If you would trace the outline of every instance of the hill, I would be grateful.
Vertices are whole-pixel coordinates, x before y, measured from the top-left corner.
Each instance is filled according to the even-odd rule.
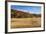
[[[41,17],[41,14],[34,14],[30,13],[17,10],[15,10],[11,9],[11,18],[28,18],[37,17]]]

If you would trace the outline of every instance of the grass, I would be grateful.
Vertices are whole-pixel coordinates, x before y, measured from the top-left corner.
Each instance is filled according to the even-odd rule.
[[[36,27],[40,27],[41,25],[41,18],[12,18],[11,21],[11,28],[27,28]]]

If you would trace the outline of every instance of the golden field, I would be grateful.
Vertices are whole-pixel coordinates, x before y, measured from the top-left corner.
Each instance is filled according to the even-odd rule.
[[[41,18],[39,17],[35,18],[11,18],[11,28],[29,28],[36,27],[40,27],[41,25]]]

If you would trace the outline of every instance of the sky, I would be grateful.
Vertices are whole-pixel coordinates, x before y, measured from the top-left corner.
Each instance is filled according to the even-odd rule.
[[[27,6],[15,5],[11,5],[11,9],[16,10],[22,10],[23,12],[27,12],[35,14],[40,14],[41,12],[41,6]]]

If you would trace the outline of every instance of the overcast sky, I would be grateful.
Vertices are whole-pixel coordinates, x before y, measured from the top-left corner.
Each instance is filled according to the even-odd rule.
[[[27,6],[15,5],[11,5],[11,9],[18,10],[23,10],[23,12],[27,12],[36,14],[40,14],[41,12],[41,6]]]

